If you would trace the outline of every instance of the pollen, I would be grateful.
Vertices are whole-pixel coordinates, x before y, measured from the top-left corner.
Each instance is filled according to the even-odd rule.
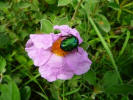
[[[51,50],[53,53],[59,56],[64,56],[68,54],[70,52],[67,52],[61,49],[60,46],[62,39],[61,38],[57,40],[53,43]]]

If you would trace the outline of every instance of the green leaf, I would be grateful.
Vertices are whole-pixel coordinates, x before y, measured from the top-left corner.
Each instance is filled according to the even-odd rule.
[[[84,9],[85,10],[87,14],[93,14],[98,12],[98,9],[95,9],[99,1],[100,0],[85,0],[85,4]]]
[[[31,95],[31,88],[28,86],[24,86],[26,87],[22,88],[21,93],[21,100],[29,100]]]
[[[83,99],[82,98],[81,94],[77,92],[78,93],[74,93],[73,98],[73,100],[85,100]],[[89,99],[88,98],[88,100],[89,100]]]
[[[81,76],[75,76],[69,81],[68,82],[68,86],[72,89],[74,89],[78,87],[79,86],[78,81],[79,80],[81,79]]]
[[[62,17],[58,23],[58,25],[63,25],[68,24],[68,18],[66,17],[63,18]]]
[[[6,61],[1,55],[0,57],[0,73],[3,73],[5,71]]]
[[[9,37],[6,35],[2,33],[0,33],[0,48],[4,48],[8,46],[9,42]]]
[[[60,88],[64,81],[62,80],[57,80],[54,82],[53,83],[56,88]]]
[[[132,21],[131,19],[130,24],[133,28],[133,20]]]
[[[59,95],[60,95],[59,91],[56,91],[60,88],[57,89],[54,85],[51,85],[50,89],[52,96],[54,99],[55,100],[59,100]]]
[[[37,0],[32,0],[31,9],[37,11],[39,11],[39,1]]]
[[[65,92],[64,96],[65,95],[66,96],[71,95],[76,93],[80,90],[80,86],[79,88],[74,89],[68,92]],[[60,95],[63,96],[63,95],[64,94]]]
[[[76,8],[78,3],[78,0],[72,0],[72,4],[73,8]]]
[[[35,93],[42,97],[44,100],[49,100],[47,96],[46,96],[41,92],[35,91]]]
[[[28,62],[27,61],[26,57],[25,57],[22,55],[16,55],[15,58],[20,64],[24,64]]]
[[[56,0],[44,0],[49,4],[55,4],[56,2]]]
[[[104,90],[108,93],[113,94],[123,94],[124,95],[133,94],[133,85],[129,85],[123,84],[125,85],[115,85],[110,87]]]
[[[4,9],[7,8],[5,9],[10,8],[10,5],[6,2],[1,2],[0,0],[0,9]]]
[[[97,14],[96,19],[95,17],[95,21],[101,29],[105,32],[109,32],[111,28],[110,25],[110,24],[105,16],[100,14]]]
[[[95,85],[96,83],[96,73],[92,71],[88,71],[87,73],[83,75],[83,79],[84,79],[90,84]]]
[[[49,33],[53,32],[53,25],[49,20],[43,19],[41,21],[41,31],[45,33]]]
[[[6,30],[6,24],[2,25],[0,25],[0,32],[5,32]]]
[[[19,39],[18,35],[14,34],[16,33],[10,32],[9,36],[11,40],[10,41],[11,44],[13,44],[19,40]]]
[[[121,10],[120,9],[119,5],[114,2],[110,2],[112,3],[109,3],[109,7],[113,9],[119,11],[117,10]]]
[[[68,18],[66,17],[61,18],[57,17],[54,21],[54,25],[63,25],[68,24]]]
[[[105,89],[111,87],[111,86],[119,84],[119,80],[117,76],[117,73],[115,72],[109,71],[105,73],[103,79],[103,85]]]
[[[128,96],[124,96],[120,99],[123,100],[130,100],[126,97]]]
[[[58,6],[64,6],[68,5],[71,1],[72,0],[59,0],[58,2]]]
[[[31,4],[27,2],[22,2],[18,3],[17,7],[22,9],[27,8],[31,6]]]
[[[18,88],[16,84],[14,83],[16,82],[10,81],[9,80],[8,84],[0,84],[0,91],[1,95],[0,96],[0,100],[20,100],[20,93]]]
[[[26,31],[24,30],[22,31],[21,32],[20,37],[22,41],[26,38],[25,37],[29,35],[30,34]]]

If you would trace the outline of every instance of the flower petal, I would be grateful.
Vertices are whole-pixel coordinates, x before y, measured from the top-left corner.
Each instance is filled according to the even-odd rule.
[[[68,64],[75,74],[80,75],[86,72],[90,69],[90,66],[92,62],[88,59],[87,53],[83,50],[84,49],[79,47],[78,50],[78,52],[75,52],[70,54],[65,57],[65,60],[67,64]]]
[[[80,36],[79,32],[75,29],[71,29],[70,33],[78,38],[79,42],[80,45],[83,41],[81,37]]]
[[[30,39],[31,39],[33,43],[36,48],[41,48],[46,49],[52,46],[53,40],[52,35],[50,34],[32,34],[31,36],[30,34]]]
[[[67,67],[65,63],[64,65],[64,58],[60,56],[58,56],[54,54],[53,54],[49,60],[46,64],[40,67],[39,66],[39,71],[42,77],[46,79],[50,82],[57,80],[55,79],[60,79],[64,80],[72,78],[73,74],[72,69],[71,71],[69,67],[68,69],[68,65]]]
[[[30,40],[32,39],[28,40],[28,42],[27,42],[25,50],[27,51],[29,57],[33,60],[34,64],[34,65],[39,66],[40,66],[46,63],[49,58],[52,54],[50,50],[45,50],[41,48],[42,49],[37,48],[34,46],[32,41]]]
[[[55,69],[53,69],[47,65],[46,65],[39,67],[39,71],[41,75],[41,77],[42,77],[49,81],[50,82],[55,81],[57,79],[56,74],[57,71],[58,73],[58,70],[54,68]]]
[[[46,79],[50,82],[51,82],[57,79],[57,75],[60,67],[62,67],[63,58],[60,56],[58,56],[54,54],[53,53],[49,60],[46,64],[40,67],[39,66],[39,71],[42,77]]]
[[[71,28],[67,25],[63,25],[59,26],[58,25],[54,26],[54,29],[59,30],[63,33],[64,33],[64,35],[66,35],[70,34],[70,32]],[[65,34],[65,33],[66,33],[67,34]]]
[[[51,33],[51,34],[53,38],[54,43],[57,39],[60,39],[58,38],[62,35],[61,34],[57,34]]]
[[[54,25],[54,29],[59,30],[62,32],[60,33],[62,36],[66,36],[71,34],[77,37],[79,41],[79,44],[83,42],[82,38],[80,36],[79,32],[75,29],[70,28],[68,25],[64,25],[60,26],[56,25],[55,27]]]
[[[74,74],[70,67],[66,64],[63,64],[62,68],[59,70],[57,77],[57,79],[66,80],[72,78]]]

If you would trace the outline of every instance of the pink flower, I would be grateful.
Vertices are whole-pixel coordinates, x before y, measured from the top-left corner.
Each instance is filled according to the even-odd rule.
[[[54,81],[58,79],[65,80],[72,78],[74,74],[79,75],[80,75],[88,71],[92,62],[88,59],[88,56],[86,52],[81,47],[77,47],[77,48],[69,52],[63,51],[60,47],[61,42],[62,40],[62,36],[67,36],[71,34],[71,35],[76,36],[79,41],[79,45],[82,41],[82,40],[77,30],[75,29],[70,28],[69,26],[65,25],[60,26],[56,25],[55,27],[54,25],[54,29],[60,30],[60,33],[58,34],[51,33],[49,34],[32,34],[31,33],[30,38],[27,43],[26,46],[25,50],[27,51],[28,55],[33,61],[35,66],[39,66],[39,71],[42,77],[46,79],[50,82]]]

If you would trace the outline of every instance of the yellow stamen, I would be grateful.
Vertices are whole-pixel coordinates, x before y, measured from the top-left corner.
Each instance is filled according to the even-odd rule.
[[[60,47],[60,46],[62,39],[61,38],[57,40],[53,43],[51,50],[51,51],[59,56],[64,56],[70,52],[63,51]]]

